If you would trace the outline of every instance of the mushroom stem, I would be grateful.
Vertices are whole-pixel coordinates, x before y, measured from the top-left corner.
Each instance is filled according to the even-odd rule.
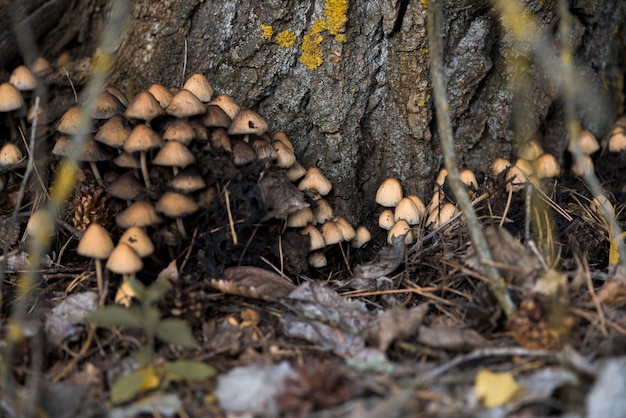
[[[151,187],[151,183],[150,183],[148,170],[147,166],[146,153],[145,151],[141,151],[140,154],[140,161],[142,173],[146,187]]]
[[[103,274],[102,261],[99,259],[95,258],[96,274],[98,293],[100,297],[99,302],[100,307],[104,306],[104,302],[106,297],[106,292],[104,288]]]
[[[183,238],[186,238],[187,236],[185,228],[183,223],[182,218],[176,218],[175,222],[176,222],[177,227]]]
[[[92,161],[89,162],[92,171],[96,180],[97,181],[99,186],[104,187],[103,181],[96,162]]]

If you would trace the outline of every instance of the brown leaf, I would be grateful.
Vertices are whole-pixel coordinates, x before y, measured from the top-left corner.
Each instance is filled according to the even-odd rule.
[[[428,310],[429,303],[423,303],[418,306],[409,310],[399,307],[393,308],[387,311],[381,316],[377,330],[372,336],[377,343],[378,348],[381,352],[385,352],[391,343],[396,340],[406,338],[417,333]]]
[[[404,243],[404,235],[393,238],[393,245],[383,247],[373,261],[363,263],[355,267],[352,279],[345,285],[354,289],[360,289],[371,286],[372,282],[392,272],[401,264],[404,259],[405,244]]]
[[[257,299],[270,300],[275,300],[279,298],[286,297],[296,287],[277,274],[257,267],[247,266],[238,266],[224,269],[224,279],[212,279],[210,282],[211,286],[225,293]]]
[[[449,350],[460,350],[464,351],[479,347],[484,347],[487,341],[478,333],[471,329],[442,326],[433,327],[421,326],[419,332],[417,339],[419,343],[435,348],[439,348]]]

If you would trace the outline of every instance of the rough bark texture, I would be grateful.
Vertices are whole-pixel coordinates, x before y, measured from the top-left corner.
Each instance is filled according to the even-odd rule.
[[[272,131],[284,130],[295,144],[297,154],[305,166],[317,165],[333,180],[336,211],[356,221],[372,212],[374,190],[386,176],[400,177],[406,191],[429,199],[434,175],[441,165],[438,136],[435,130],[428,66],[428,52],[425,25],[425,1],[393,0],[350,1],[345,43],[338,42],[328,31],[321,32],[324,64],[311,71],[299,61],[304,36],[309,33],[315,20],[324,17],[324,0],[181,0],[136,0],[128,32],[120,48],[112,82],[132,95],[153,82],[178,86],[192,72],[202,72],[211,80],[216,91],[231,94],[240,104],[255,109],[270,122]],[[449,93],[456,143],[463,165],[483,172],[495,156],[511,156],[514,140],[537,137],[546,149],[561,157],[566,143],[562,104],[540,66],[531,61],[528,71],[530,95],[524,104],[529,111],[522,125],[525,129],[513,135],[510,62],[527,55],[525,50],[513,46],[490,2],[482,0],[445,1],[445,46]],[[580,109],[582,124],[601,138],[608,131],[608,120],[621,110],[623,84],[626,2],[619,0],[569,0],[573,21],[571,38],[576,52],[576,60],[590,85],[597,85],[597,94],[605,95],[607,105],[602,115]],[[558,16],[556,2],[525,0],[527,10],[539,20],[557,49]],[[293,31],[297,37],[294,46],[281,47],[272,39],[263,39],[260,24],[272,25],[274,35],[285,30]]]

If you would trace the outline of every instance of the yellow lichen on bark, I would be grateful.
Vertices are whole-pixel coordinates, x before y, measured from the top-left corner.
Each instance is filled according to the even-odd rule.
[[[300,56],[300,60],[309,70],[313,70],[319,67],[323,62],[323,55],[321,45],[323,38],[319,33],[311,33],[304,35],[302,45],[302,55]]]
[[[271,38],[273,34],[273,29],[271,25],[264,24],[260,24],[261,34],[261,39],[271,39]]]
[[[295,32],[286,30],[277,34],[275,38],[275,42],[281,47],[285,48],[286,47],[290,47],[294,45],[296,38]]]
[[[330,34],[333,35],[338,42],[346,42],[345,31],[345,25],[348,20],[347,16],[348,6],[348,0],[326,0],[324,7],[324,14],[327,28]]]

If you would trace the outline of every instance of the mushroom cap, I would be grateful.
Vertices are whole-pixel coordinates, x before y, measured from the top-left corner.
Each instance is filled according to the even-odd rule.
[[[612,130],[611,134],[609,138],[608,146],[609,152],[616,152],[614,153],[620,152],[626,148],[626,133],[624,128],[620,125],[616,125]]]
[[[124,143],[132,131],[131,128],[124,117],[118,114],[111,117],[100,127],[94,137],[95,140],[111,147],[119,149],[123,147]]]
[[[403,196],[401,183],[397,179],[393,178],[387,178],[380,186],[377,191],[376,196],[376,203],[377,203],[385,207],[395,207],[399,203]]]
[[[332,185],[329,180],[325,177],[319,168],[315,167],[312,167],[307,170],[307,172],[298,185],[298,189],[302,191],[308,191],[312,190],[317,191],[320,195],[324,196],[328,194],[332,189]]]
[[[552,178],[558,176],[560,172],[560,166],[557,160],[552,154],[548,153],[544,153],[537,158],[533,163],[535,170],[536,174],[540,179],[545,178]]]
[[[538,142],[534,140],[530,140],[521,146],[518,151],[517,154],[518,157],[530,161],[532,161],[538,157],[543,154],[543,150],[541,146]]]
[[[228,116],[232,121],[235,117],[240,111],[240,107],[229,94],[220,94],[208,103],[210,105],[215,105],[221,108]]]
[[[147,91],[151,93],[163,109],[167,107],[174,96],[171,91],[161,84],[157,83],[153,83],[148,89]]]
[[[278,154],[274,147],[270,143],[265,140],[261,138],[257,138],[251,142],[251,146],[255,152],[259,160],[275,160],[278,158]]]
[[[131,154],[123,152],[113,159],[113,163],[119,167],[125,168],[129,168],[138,169],[141,167],[140,160]]]
[[[77,247],[76,252],[80,255],[87,257],[94,258],[102,260],[108,258],[114,248],[113,242],[107,230],[99,224],[91,223],[85,231]]]
[[[79,161],[89,162],[106,161],[111,159],[112,155],[89,135],[84,141],[80,152],[78,156]],[[61,135],[57,140],[51,152],[54,155],[65,157],[70,155],[71,149],[73,145],[72,139],[66,135]]]
[[[19,90],[22,91],[29,91],[34,89],[37,84],[37,80],[33,73],[25,65],[20,65],[14,69],[9,78],[9,82]]]
[[[579,141],[580,151],[585,154],[592,154],[600,149],[600,145],[594,135],[590,132],[586,130],[581,130],[579,134]],[[573,153],[573,145],[570,140],[570,142],[568,145],[568,151]]]
[[[194,129],[188,121],[184,119],[175,119],[167,125],[166,129],[163,133],[163,139],[167,141],[177,141],[186,145],[187,145],[194,139],[196,135]]]
[[[575,159],[572,164],[571,169],[575,176],[581,177],[587,174],[592,174],[594,171],[594,166],[592,158],[588,154],[583,154],[580,159]]]
[[[331,220],[339,227],[344,241],[350,241],[354,238],[356,234],[355,230],[346,219],[340,216],[335,217]]]
[[[509,160],[502,158],[497,158],[492,164],[492,175],[497,176],[512,166],[512,165]]]
[[[418,225],[421,219],[421,215],[419,210],[412,199],[405,197],[398,203],[394,210],[394,223],[402,219],[406,220],[409,225]]]
[[[289,139],[285,132],[279,131],[274,133],[272,137],[272,141],[280,141],[284,143],[291,151],[293,153],[295,152],[294,147],[292,143]]]
[[[32,237],[37,234],[41,234],[45,237],[53,236],[55,233],[55,218],[49,209],[41,208],[31,213],[26,226],[26,234]]]
[[[148,256],[154,252],[154,246],[150,238],[142,228],[134,226],[126,230],[119,240],[119,243],[124,243],[128,245],[142,258]]]
[[[130,134],[124,143],[123,148],[125,152],[129,153],[140,152],[144,152],[154,148],[160,148],[163,144],[163,143],[159,135],[153,130],[145,124],[139,124],[134,127]]]
[[[361,225],[356,228],[355,232],[356,232],[355,236],[350,243],[353,248],[361,248],[370,241],[372,237],[370,232],[365,226]]]
[[[307,260],[310,266],[314,268],[322,268],[327,266],[327,259],[323,251],[313,251],[307,255]]]
[[[315,202],[315,206],[313,209],[313,214],[315,215],[315,219],[317,223],[322,224],[327,221],[332,219],[335,217],[333,208],[326,199],[320,198]]]
[[[184,168],[194,163],[196,160],[195,156],[191,152],[185,145],[177,141],[167,141],[165,145],[161,148],[152,161],[156,165]]]
[[[161,222],[161,219],[156,212],[155,207],[147,201],[136,201],[116,216],[116,223],[120,228],[125,229],[135,226],[144,227],[150,226]]]
[[[20,161],[23,156],[21,150],[14,144],[9,142],[9,143],[4,144],[0,150],[0,166],[5,166],[14,164]]]
[[[115,273],[124,275],[133,274],[139,271],[143,268],[143,263],[140,257],[128,244],[121,242],[114,248],[109,257],[106,266],[107,269]]]
[[[405,236],[404,241],[405,245],[411,244],[415,241],[415,237],[413,232],[410,226],[406,220],[402,219],[394,223],[388,234],[387,241],[389,245],[393,245],[393,238],[404,235]]]
[[[326,244],[323,236],[319,229],[318,229],[313,225],[308,225],[299,232],[303,235],[308,235],[310,242],[309,251],[313,251],[324,248]]]
[[[290,182],[295,182],[297,181],[305,175],[307,170],[299,163],[296,161],[294,164],[285,171],[285,175]]]
[[[125,94],[119,89],[113,86],[107,86],[104,90],[111,94],[126,108],[129,104],[129,101]]]
[[[322,224],[320,228],[326,245],[330,245],[338,243],[343,240],[343,236],[340,228],[335,222],[329,221],[323,224]]]
[[[216,149],[222,148],[223,150],[228,152],[232,152],[232,142],[226,130],[221,128],[217,128],[212,130],[210,138],[210,142],[211,148]]]
[[[244,109],[239,111],[233,119],[227,133],[231,135],[248,135],[252,134],[256,135],[260,135],[268,131],[269,127],[266,121],[257,113],[249,109]]]
[[[233,156],[234,164],[238,166],[247,164],[252,162],[257,161],[257,155],[249,144],[240,140],[236,140],[232,142],[232,152]]]
[[[196,191],[200,190],[206,187],[206,183],[201,175],[196,171],[192,169],[188,169],[180,172],[170,181],[170,187],[179,192],[184,193],[192,193]]]
[[[136,178],[132,172],[128,172],[118,177],[116,181],[111,184],[107,187],[107,192],[112,196],[119,199],[128,200],[134,200],[140,197],[144,189],[143,184]]]
[[[516,192],[522,190],[524,187],[524,183],[528,182],[528,176],[519,166],[515,165],[507,170],[505,179],[506,181],[506,190]]]
[[[448,172],[446,168],[442,168],[439,172],[436,179],[436,184],[441,187],[443,187],[445,183],[448,173]]]
[[[48,61],[44,58],[40,56],[33,61],[29,66],[33,74],[40,77],[46,75],[52,71],[52,67]]]
[[[198,98],[193,93],[188,90],[183,89],[173,97],[166,109],[167,114],[179,118],[189,117],[206,113],[206,108]]]
[[[165,112],[154,96],[148,91],[142,91],[133,98],[123,115],[128,119],[137,119],[149,122],[156,118],[165,114]]]
[[[94,100],[93,105],[93,110],[91,116],[95,119],[108,119],[115,115],[119,115],[123,114],[125,110],[125,106],[112,94],[105,90],[98,95]]]
[[[436,229],[447,222],[455,215],[459,212],[458,211],[455,205],[451,203],[445,203],[436,210],[432,212],[426,222],[426,225],[431,225],[431,229]]]
[[[478,188],[478,185],[477,180],[472,170],[468,169],[464,169],[460,171],[459,176],[460,179],[463,184],[468,187],[474,189]]]
[[[62,116],[56,126],[56,130],[61,133],[69,135],[74,135],[82,133],[87,134],[92,132],[91,126],[86,126],[84,131],[81,131],[81,122],[84,117],[84,110],[80,107],[75,105],[70,107]]]
[[[421,198],[416,195],[410,195],[406,197],[410,199],[411,199],[415,205],[418,211],[420,218],[422,218],[426,213],[426,209],[425,205],[421,199]]]
[[[191,214],[195,212],[199,209],[199,205],[195,200],[188,196],[183,194],[171,191],[166,191],[156,203],[155,207],[157,211],[169,217],[176,218],[180,218]]]
[[[380,213],[378,223],[379,227],[380,227],[387,230],[391,229],[395,222],[394,219],[394,214],[392,210],[390,209],[385,209]]]
[[[195,73],[189,77],[183,86],[183,88],[189,91],[195,95],[200,101],[205,103],[210,101],[213,94],[213,89],[210,83],[204,75],[200,73]]]
[[[291,228],[295,228],[304,227],[311,223],[315,223],[315,218],[312,211],[310,207],[306,207],[295,211],[288,216],[286,226]]]
[[[276,160],[276,165],[280,168],[284,168],[286,169],[290,167],[296,162],[296,158],[294,154],[282,141],[277,140],[271,142],[271,144],[276,152],[277,157]]]
[[[607,197],[603,195],[599,195],[594,197],[591,201],[589,206],[591,210],[600,216],[605,217],[605,212],[611,215],[615,213],[614,207]]]
[[[22,96],[20,92],[16,87],[6,81],[5,83],[0,84],[0,112],[8,112],[13,111],[19,109],[24,105],[24,101]]]
[[[201,121],[196,119],[191,119],[193,120],[189,120],[189,123],[193,129],[195,134],[195,138],[200,141],[204,141],[204,142],[208,141],[208,133],[207,128],[203,125]]]
[[[201,120],[205,127],[216,127],[227,128],[231,125],[232,120],[224,110],[218,106],[209,104],[206,108],[206,113]]]

